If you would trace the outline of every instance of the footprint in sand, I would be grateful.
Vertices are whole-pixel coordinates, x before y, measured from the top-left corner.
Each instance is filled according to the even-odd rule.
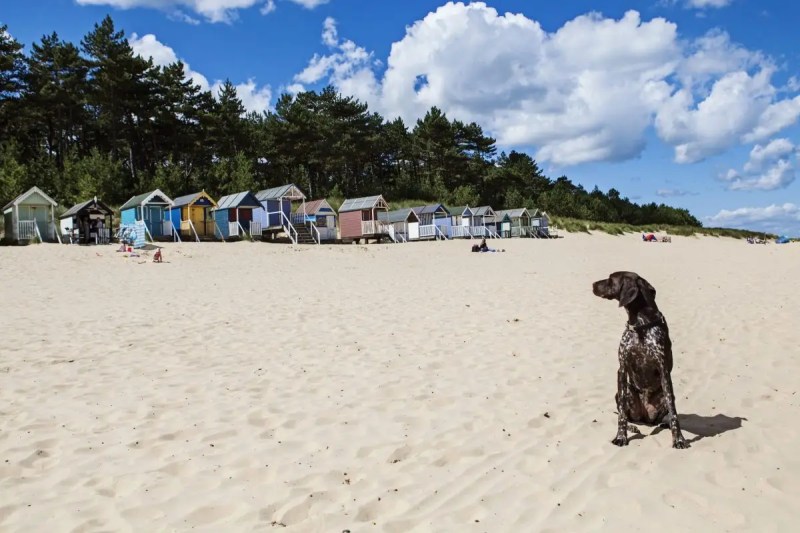
[[[44,450],[40,449],[32,453],[25,459],[20,462],[20,465],[26,468],[31,468],[35,466],[38,462],[43,461],[51,457],[51,454]]]
[[[407,446],[403,446],[398,448],[391,454],[387,460],[388,463],[397,463],[406,460],[410,456],[411,452],[411,447]]]

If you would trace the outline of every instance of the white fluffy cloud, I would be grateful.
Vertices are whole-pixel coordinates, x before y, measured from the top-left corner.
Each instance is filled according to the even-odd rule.
[[[785,188],[795,180],[796,175],[795,166],[796,162],[792,158],[796,153],[796,148],[792,142],[784,138],[773,140],[765,145],[756,145],[750,152],[749,160],[745,163],[742,172],[732,169],[728,170],[721,178],[729,183],[728,188],[732,190],[761,190],[766,191]]]
[[[520,14],[501,13],[481,2],[468,4],[449,2],[408,27],[403,38],[392,45],[385,67],[369,51],[339,36],[333,19],[326,20],[322,40],[329,50],[325,55],[315,55],[294,81],[300,84],[331,83],[341,91],[365,100],[385,117],[399,116],[411,124],[435,104],[453,117],[480,123],[504,146],[535,146],[537,159],[563,166],[595,161],[618,161],[637,157],[644,148],[646,134],[652,127],[661,139],[675,148],[675,161],[690,164],[720,153],[741,142],[759,142],[796,122],[800,116],[800,95],[786,97],[771,84],[775,68],[767,58],[731,43],[727,35],[717,30],[693,41],[680,40],[676,25],[660,17],[644,22],[635,10],[616,20],[593,13],[572,19],[554,32],[546,32],[539,23]]]
[[[158,9],[169,13],[179,19],[195,24],[197,20],[185,14],[183,10],[187,10],[201,16],[210,22],[229,22],[237,17],[240,10],[247,9],[257,6],[261,6],[260,13],[267,14],[274,11],[276,7],[275,0],[75,0],[79,5],[105,5],[123,9],[128,9],[140,7]],[[308,9],[312,9],[329,1],[330,0],[287,0]]]
[[[322,42],[332,50],[331,54],[322,56],[316,55],[310,60],[308,66],[301,72],[294,77],[293,92],[299,92],[305,89],[304,84],[314,84],[325,78],[343,92],[357,97],[363,100],[374,102],[378,84],[372,68],[379,65],[373,60],[373,55],[349,40],[339,40],[335,19],[328,17],[323,23]]]
[[[154,64],[163,66],[174,63],[180,59],[172,48],[162,43],[152,34],[147,34],[140,37],[134,33],[129,40],[134,53],[146,58],[152,58]],[[258,87],[254,80],[250,79],[245,82],[235,85],[237,93],[247,111],[262,112],[268,110],[273,92],[269,86]],[[216,97],[224,82],[218,80],[211,84],[205,76],[191,69],[188,63],[184,62],[186,77],[190,79],[203,90],[211,90]]]
[[[788,232],[795,235],[800,235],[800,207],[792,203],[786,203],[781,205],[775,204],[765,207],[746,207],[730,210],[721,210],[715,215],[706,218],[709,223],[714,226],[741,228],[760,230],[772,233],[779,233]]]

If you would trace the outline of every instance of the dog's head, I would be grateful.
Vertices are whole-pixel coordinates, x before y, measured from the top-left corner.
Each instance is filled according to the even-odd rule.
[[[592,288],[594,295],[603,298],[611,300],[618,300],[620,307],[626,307],[635,301],[639,296],[643,297],[647,304],[654,307],[655,303],[656,290],[643,278],[632,272],[620,271],[612,273],[607,279],[594,282]]]

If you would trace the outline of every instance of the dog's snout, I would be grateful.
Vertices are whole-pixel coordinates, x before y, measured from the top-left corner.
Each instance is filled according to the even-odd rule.
[[[592,291],[595,296],[603,296],[605,293],[605,286],[608,280],[600,280],[592,283]]]

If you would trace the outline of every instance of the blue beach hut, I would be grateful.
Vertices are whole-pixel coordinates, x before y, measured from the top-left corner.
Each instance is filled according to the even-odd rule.
[[[172,237],[177,232],[173,229],[170,212],[173,202],[168,196],[158,189],[132,197],[120,208],[120,218],[122,226],[134,226],[138,222],[143,222],[147,230],[152,238],[165,237]]]
[[[217,207],[214,211],[214,218],[223,238],[226,239],[232,237],[242,237],[248,234],[253,235],[250,224],[258,215],[254,213],[264,208],[253,193],[249,191],[244,191],[222,197],[217,203]]]
[[[287,220],[293,223],[302,223],[302,218],[298,219],[292,220],[293,209],[292,206],[293,202],[305,202],[306,198],[305,194],[294,184],[288,184],[260,191],[256,195],[264,210],[262,224],[264,229],[275,228],[280,228],[285,224]]]

